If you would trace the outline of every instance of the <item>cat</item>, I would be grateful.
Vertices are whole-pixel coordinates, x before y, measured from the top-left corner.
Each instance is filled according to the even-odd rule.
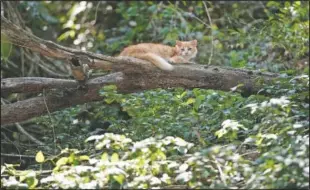
[[[133,57],[148,61],[152,63],[159,68],[163,70],[170,71],[174,68],[169,62],[177,64],[184,63],[194,63],[189,61],[196,57],[198,51],[197,48],[197,40],[187,41],[177,41],[174,47],[161,44],[147,43],[143,43],[126,47],[120,54],[120,56],[126,56]]]

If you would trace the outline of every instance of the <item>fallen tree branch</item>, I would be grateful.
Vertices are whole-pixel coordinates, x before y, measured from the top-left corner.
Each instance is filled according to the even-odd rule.
[[[278,76],[277,74],[246,70],[211,66],[197,65],[175,65],[173,71],[163,71],[157,68],[150,63],[142,60],[128,57],[112,57],[74,49],[61,46],[52,42],[41,39],[15,25],[1,15],[1,34],[5,35],[9,42],[38,52],[50,57],[71,61],[78,60],[77,68],[86,63],[90,68],[99,69],[111,70],[115,72],[120,71],[120,72],[89,80],[85,83],[88,88],[86,92],[75,89],[68,95],[59,96],[50,94],[46,98],[47,106],[51,112],[67,107],[83,103],[103,99],[97,93],[100,88],[107,84],[116,84],[120,93],[128,93],[158,88],[182,87],[187,89],[196,88],[200,88],[229,91],[234,87],[241,84],[244,84],[240,89],[243,94],[248,95],[258,92],[261,88],[261,84],[270,82],[274,78]],[[77,88],[79,82],[72,80],[55,79],[45,78],[8,78],[1,81],[1,93],[13,93],[40,92],[44,89],[65,89]],[[1,124],[8,124],[12,122],[18,122],[47,113],[42,96],[18,102],[8,105],[2,105],[1,110]],[[261,83],[257,83],[257,79],[260,79]]]
[[[174,72],[167,74],[159,70],[149,71],[145,71],[145,73],[135,72],[126,75],[121,72],[114,73],[105,76],[92,79],[86,82],[87,91],[79,90],[77,81],[71,80],[66,80],[58,79],[29,77],[25,78],[9,78],[1,80],[1,92],[11,93],[16,92],[39,92],[45,89],[55,88],[64,91],[63,95],[53,94],[46,96],[46,102],[48,107],[51,112],[75,105],[93,101],[98,101],[104,98],[98,95],[98,90],[105,85],[112,84],[116,85],[119,93],[129,93],[158,88],[183,87],[188,89],[195,88],[202,88],[229,91],[235,86],[239,84],[244,84],[242,88],[244,93],[252,94],[258,91],[260,86],[255,85],[256,78],[260,76],[259,73],[251,73],[244,71],[237,72],[233,69],[229,69],[212,67],[205,68],[202,66],[177,66]],[[42,115],[47,112],[43,97],[36,97],[28,100],[21,101],[11,104],[1,106],[1,123],[2,125],[26,120],[30,118]],[[266,75],[262,79],[267,82],[274,77]],[[66,93],[67,88],[70,92]]]
[[[1,93],[5,94],[14,93],[21,93],[34,92],[32,93],[38,92],[42,92],[43,89],[59,89],[72,88],[77,86],[78,82],[73,80],[63,79],[48,78],[40,77],[21,77],[17,78],[6,78],[1,80]]]
[[[243,89],[245,93],[251,94],[257,92],[261,85],[255,85],[257,79],[260,78],[266,82],[271,80],[278,75],[274,74],[264,73],[257,71],[252,71],[237,69],[215,67],[213,66],[206,67],[201,65],[187,66],[183,65],[175,68],[174,72],[168,74],[159,70],[142,71],[133,69],[131,73],[126,74],[126,81],[121,84],[116,84],[121,92],[135,92],[141,90],[147,90],[157,88],[182,87],[187,88],[203,88],[227,91],[230,91],[232,87],[236,86],[239,84],[244,84]],[[25,77],[21,78],[6,78],[1,80],[1,94],[17,93],[40,92],[44,89],[54,89],[77,88],[78,82],[73,80],[36,77]],[[91,86],[92,80],[87,83]]]
[[[103,85],[108,84],[116,84],[123,80],[123,74],[119,72],[102,77],[99,77],[88,81],[86,84],[88,88],[87,91],[80,90],[77,88],[72,88],[67,90],[63,89],[64,90],[63,94],[50,94],[45,97],[37,97],[31,98],[23,101],[19,101],[11,104],[1,105],[1,126],[15,122],[19,122],[38,116],[42,115],[47,113],[46,104],[50,112],[56,111],[71,106],[88,102],[101,100],[104,98],[98,95],[98,91]],[[72,84],[68,82],[67,84],[71,85],[77,81],[71,80]]]

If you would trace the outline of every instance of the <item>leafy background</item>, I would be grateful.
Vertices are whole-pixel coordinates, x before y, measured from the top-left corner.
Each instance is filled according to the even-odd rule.
[[[1,187],[36,188],[179,188],[266,188],[307,188],[309,184],[309,44],[309,4],[304,1],[235,2],[169,1],[162,2],[148,1],[84,1],[80,2],[68,1],[21,1],[19,2],[2,2],[3,9],[2,14],[25,29],[44,39],[54,41],[65,46],[115,56],[126,46],[143,42],[150,42],[174,45],[176,39],[185,40],[197,39],[199,52],[196,63],[215,65],[244,68],[281,73],[281,76],[255,94],[248,97],[243,96],[237,91],[226,92],[207,89],[157,89],[131,94],[119,94],[115,86],[106,86],[99,93],[105,97],[104,101],[79,105],[21,123],[25,130],[48,146],[40,146],[33,143],[15,126],[3,127],[1,134]],[[71,78],[69,67],[60,61],[41,56],[28,50],[5,43],[5,36],[1,36],[1,77],[41,76],[59,78]],[[25,99],[37,95],[31,94],[12,94],[1,97],[2,104]],[[7,157],[3,154],[29,155],[29,158]],[[104,74],[104,71],[94,71],[94,75]]]

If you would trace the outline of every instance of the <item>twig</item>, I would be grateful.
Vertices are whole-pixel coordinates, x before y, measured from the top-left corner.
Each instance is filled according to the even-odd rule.
[[[205,8],[205,10],[207,14],[209,22],[211,26],[210,29],[211,27],[211,53],[208,61],[208,65],[210,65],[213,55],[214,41],[214,39],[212,29],[212,22],[207,6],[205,2],[203,0],[202,2]]]
[[[180,8],[176,7],[177,8],[173,9],[172,8],[164,5],[166,7],[171,8],[171,9],[176,11],[176,13],[180,14],[181,16],[180,12],[184,13],[183,14],[185,13],[189,16],[194,18],[198,21],[200,22],[208,28],[210,28],[212,27],[199,18],[192,13],[188,12],[185,11]],[[168,2],[173,5],[169,0]],[[183,19],[184,19],[184,18],[182,15]]]
[[[54,123],[50,112],[47,105],[46,100],[45,93],[45,89],[43,89],[43,97],[44,103],[46,107],[47,113],[48,111],[49,119],[50,117],[53,132],[53,136],[54,148],[54,154],[56,154],[56,147],[57,149],[56,144],[56,136],[54,126],[53,122]]]
[[[31,135],[17,122],[15,124],[18,130],[23,134],[29,138],[29,140],[30,140],[35,143],[39,145],[44,146],[45,144]]]
[[[233,153],[238,153],[241,149],[244,144],[247,144],[244,142],[242,142],[238,147],[236,151]]]
[[[15,63],[8,59],[6,61],[16,69],[20,68],[15,64]]]
[[[69,75],[61,74],[60,74],[55,71],[51,70],[52,69],[47,67],[50,67],[44,63],[40,57],[37,58],[39,58],[38,62],[36,61],[33,62],[36,64],[45,71],[52,76],[56,77],[60,77],[64,78],[69,77]],[[31,59],[29,55],[26,54],[26,57],[29,59]]]
[[[174,8],[163,4],[161,6],[165,7],[165,8],[173,10],[178,16],[181,22],[185,24],[183,25],[187,25],[187,23],[185,19],[182,14],[177,10],[180,10],[184,12],[183,10],[177,7]],[[169,2],[172,6],[176,6],[170,2]],[[188,30],[188,28],[186,28],[187,30]],[[187,31],[185,31],[187,32],[189,31]]]
[[[49,63],[54,63],[54,60],[52,58],[44,56],[43,58],[42,56],[42,61],[47,63],[47,65],[49,65],[53,66],[53,70],[57,70],[58,72],[58,70],[63,73],[69,73],[70,69],[70,68],[69,64],[51,64]]]
[[[98,8],[101,2],[102,1],[99,1],[96,7],[95,16],[94,23],[93,21],[92,25],[95,25],[97,20]]]
[[[26,148],[33,147],[38,147],[38,145],[37,144],[33,144],[19,143],[19,146],[22,147]],[[12,144],[8,142],[7,143],[5,140],[0,142],[2,143],[0,144]]]
[[[20,47],[21,58],[21,62],[22,68],[21,67],[22,71],[22,77],[26,76],[25,75],[25,58],[24,60],[25,57],[23,48]]]
[[[42,60],[40,60],[39,63],[36,63],[40,68],[47,72],[50,76],[57,77],[66,78],[70,77],[70,75],[55,73],[57,72],[53,71],[46,67],[46,66]]]
[[[189,187],[186,185],[171,185],[167,186],[161,188],[163,189],[186,189]]]
[[[244,156],[250,154],[260,153],[258,152],[260,151],[250,151],[252,152],[247,152],[239,156]]]
[[[2,0],[1,3],[1,16],[4,16],[4,6]]]
[[[199,18],[192,13],[189,13],[190,16],[194,18],[200,22],[208,28],[210,28],[212,27]]]
[[[31,62],[30,65],[30,69],[29,67],[27,76],[31,76],[34,74],[32,74],[35,68],[38,68],[34,66],[36,65]]]
[[[215,160],[213,162],[215,163],[219,171],[220,175],[220,177],[225,186],[227,186],[226,181],[225,175],[224,174],[216,158],[212,155],[212,158]]]
[[[15,142],[12,141],[5,135],[6,134],[1,132],[1,135],[3,135],[5,139],[9,142],[14,145],[19,154],[19,157],[20,159],[19,159],[21,162],[21,158],[20,156],[21,154],[19,149]]]
[[[194,132],[197,137],[198,141],[203,145],[205,145],[205,143],[201,137],[201,136],[196,127],[193,127]]]
[[[11,154],[1,153],[1,158],[2,156],[7,157],[13,157],[28,158],[35,158],[35,156],[27,155],[21,155]]]

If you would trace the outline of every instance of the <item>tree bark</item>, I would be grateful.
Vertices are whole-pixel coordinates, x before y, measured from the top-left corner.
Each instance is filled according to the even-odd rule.
[[[123,93],[128,93],[158,88],[163,88],[182,87],[187,89],[200,88],[229,91],[234,87],[241,84],[244,84],[240,89],[242,94],[249,95],[255,93],[261,88],[261,84],[270,82],[273,79],[278,76],[277,74],[246,70],[195,64],[196,65],[174,65],[174,71],[163,71],[157,68],[150,63],[142,60],[128,57],[112,57],[73,49],[61,46],[52,42],[41,39],[20,28],[1,16],[1,32],[10,42],[19,46],[25,47],[49,57],[65,60],[77,59],[83,64],[87,64],[90,68],[111,70],[116,73],[86,81],[87,90],[77,90],[78,82],[73,80],[69,80],[45,78],[37,78],[33,77],[27,78],[14,78],[2,79],[1,84],[1,93],[13,93],[40,92],[44,89],[71,89],[71,93],[59,96],[50,94],[45,97],[38,97],[6,105],[2,105],[1,110],[1,125],[10,123],[23,121],[33,117],[47,113],[47,108],[51,112],[67,107],[92,101],[102,100],[103,98],[98,95],[98,90],[103,86],[107,84],[115,84],[118,88],[118,92]],[[260,83],[257,83],[257,79],[260,79]]]
[[[36,77],[18,78],[9,78],[1,80],[1,93],[14,93],[41,92],[45,89],[55,89],[62,90],[60,92],[64,91],[61,95],[57,94],[50,94],[45,97],[37,97],[22,101],[6,105],[1,105],[1,125],[8,124],[15,122],[20,122],[47,113],[47,111],[51,112],[75,105],[93,101],[98,101],[104,98],[98,95],[98,90],[105,85],[112,84],[116,85],[119,93],[129,93],[158,88],[184,87],[188,89],[197,88],[201,88],[228,91],[239,84],[245,85],[241,87],[242,93],[253,94],[259,90],[260,85],[255,85],[256,78],[260,78],[266,82],[270,81],[274,77],[265,74],[262,79],[259,73],[254,73],[239,70],[211,67],[206,68],[198,66],[179,66],[175,68],[174,72],[168,73],[157,70],[148,70],[143,73],[139,70],[133,70],[133,72],[124,74],[121,72],[114,73],[105,76],[92,79],[86,82],[86,90],[78,89],[78,83],[74,80],[68,80]],[[66,89],[71,90],[66,93]]]
[[[40,97],[36,97],[21,101],[16,102],[11,104],[1,105],[1,126],[17,122],[25,121],[25,120],[48,113],[49,112],[53,112],[71,106],[88,102],[101,100],[104,98],[98,95],[98,91],[103,85],[112,84],[117,84],[123,81],[123,75],[120,71],[106,76],[100,77],[90,80],[86,83],[87,89],[77,89],[78,85],[76,81],[72,80],[62,80],[65,82],[59,83],[56,79],[56,83],[53,79],[44,78],[46,79],[38,78],[37,82],[35,77],[30,77],[23,81],[18,78],[13,78],[5,79],[6,84],[13,84],[5,88],[7,92],[22,92],[37,91],[35,92],[43,91],[43,89],[49,89],[50,86],[54,88],[55,84],[59,84],[59,88],[63,91],[57,91],[45,93]],[[45,85],[36,85],[39,83]]]

